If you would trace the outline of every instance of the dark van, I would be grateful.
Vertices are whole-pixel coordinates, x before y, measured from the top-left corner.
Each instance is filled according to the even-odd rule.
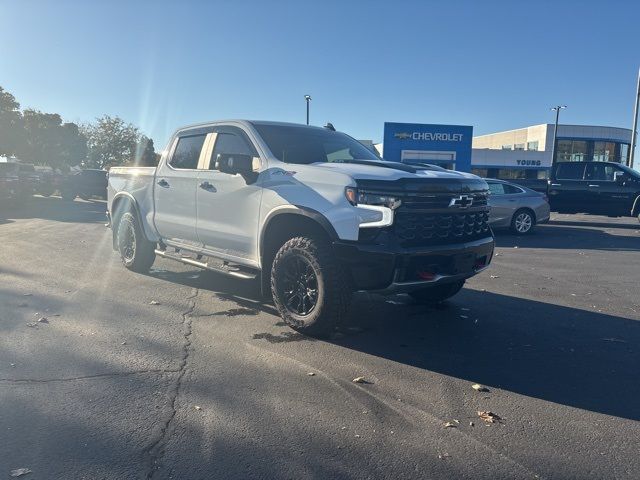
[[[609,162],[558,162],[552,170],[548,188],[548,198],[553,211],[568,213],[587,213],[611,216],[636,216],[640,219],[640,173],[621,164]]]

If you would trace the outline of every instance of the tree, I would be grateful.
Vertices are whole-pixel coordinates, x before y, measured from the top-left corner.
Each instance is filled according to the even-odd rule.
[[[142,135],[137,147],[136,157],[134,163],[137,166],[156,166],[158,163],[153,140],[143,135]]]
[[[72,166],[79,165],[85,160],[87,153],[87,139],[79,130],[78,126],[73,123],[63,123],[60,115],[45,113],[35,110],[28,109],[23,112],[23,121],[25,136],[24,140],[18,149],[19,156],[24,160],[41,165],[48,165],[52,167],[65,170]]]
[[[20,111],[20,105],[16,100],[14,96],[0,87],[0,155],[4,155],[8,156],[16,154],[25,137],[22,120],[22,115]]]
[[[135,161],[137,148],[140,137],[139,129],[132,124],[124,122],[121,118],[105,115],[97,119],[95,123],[83,126],[82,133],[87,137],[88,153],[86,165],[93,168],[107,168],[111,166],[122,165]]]

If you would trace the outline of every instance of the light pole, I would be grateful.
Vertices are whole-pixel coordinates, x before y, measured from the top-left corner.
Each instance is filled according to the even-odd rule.
[[[635,104],[634,111],[634,116],[632,134],[632,138],[630,148],[631,149],[629,159],[629,167],[632,168],[634,167],[635,150],[636,147],[637,137],[638,112],[640,104],[640,69],[639,69]]]
[[[552,164],[551,162],[552,167],[556,162],[555,157],[557,137],[557,133],[559,118],[559,114],[561,109],[567,108],[567,105],[559,105],[550,109],[556,112],[555,125],[553,139],[551,154],[552,160]]]
[[[309,112],[311,97],[310,95],[305,95],[304,97],[306,101],[306,124],[309,125]]]

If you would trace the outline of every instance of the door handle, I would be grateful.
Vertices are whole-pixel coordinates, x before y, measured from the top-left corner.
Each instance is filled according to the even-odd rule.
[[[589,184],[588,187],[598,187],[601,185],[593,184]]]
[[[203,182],[199,184],[200,188],[204,189],[204,190],[212,192],[216,192],[217,191],[215,187],[210,182],[206,181]]]
[[[551,183],[551,186],[561,186],[561,184],[557,183]]]
[[[167,188],[171,185],[164,179],[162,179],[157,182],[158,185],[164,188]]]

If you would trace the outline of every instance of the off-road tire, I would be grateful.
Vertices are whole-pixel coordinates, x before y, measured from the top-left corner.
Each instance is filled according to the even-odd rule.
[[[135,215],[130,212],[125,212],[121,217],[117,225],[116,238],[116,243],[122,262],[127,269],[140,273],[144,273],[148,272],[155,260],[155,250],[156,244],[147,240]],[[133,244],[133,250],[130,249]]]
[[[536,220],[535,215],[531,209],[523,208],[516,211],[513,216],[511,222],[510,228],[513,233],[517,235],[527,235],[532,233],[536,225]]]
[[[326,337],[332,333],[336,325],[340,323],[346,315],[351,299],[352,293],[346,273],[334,257],[329,244],[323,239],[310,236],[297,236],[284,243],[277,252],[274,258],[271,271],[271,287],[274,304],[285,322],[292,328],[302,333],[318,337]],[[293,259],[314,273],[317,291],[315,304],[308,313],[300,315],[288,304],[295,295],[287,296],[284,290],[288,281],[284,275]]]
[[[436,304],[444,301],[456,295],[463,287],[465,283],[465,279],[457,282],[449,283],[410,292],[409,295],[413,298],[415,302],[422,304]]]

